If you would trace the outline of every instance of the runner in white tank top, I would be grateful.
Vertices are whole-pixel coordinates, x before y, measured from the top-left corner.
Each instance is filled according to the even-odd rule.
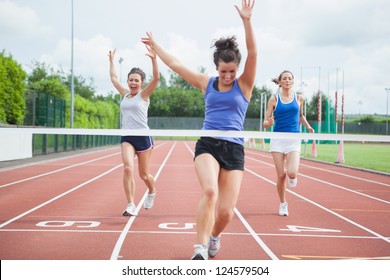
[[[110,72],[110,77],[114,86],[123,97],[121,104],[122,124],[122,129],[148,129],[147,120],[147,112],[150,101],[150,97],[158,83],[159,79],[159,72],[155,52],[147,47],[148,51],[147,55],[151,58],[153,70],[153,76],[147,86],[142,90],[141,89],[145,81],[145,74],[140,68],[132,68],[128,75],[127,84],[128,88],[122,86],[117,77],[114,64],[115,50],[109,52]],[[121,152],[124,169],[123,184],[127,201],[127,208],[122,212],[122,216],[137,215],[134,200],[135,195],[134,162],[136,153],[138,157],[138,164],[139,174],[149,190],[144,205],[144,209],[149,209],[153,206],[154,200],[156,194],[154,177],[150,174],[150,160],[152,152],[153,142],[151,136],[122,136],[121,141]]]

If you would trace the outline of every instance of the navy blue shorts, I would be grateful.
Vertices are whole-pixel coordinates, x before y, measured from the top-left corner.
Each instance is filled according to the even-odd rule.
[[[239,144],[223,140],[221,140],[209,137],[202,137],[196,142],[195,153],[195,158],[199,155],[206,153],[210,154],[216,159],[219,164],[221,168],[228,170],[244,170],[244,159],[245,155],[243,146]]]
[[[122,136],[121,139],[121,143],[126,142],[133,146],[136,152],[143,152],[153,148],[154,145],[152,137],[148,136]]]

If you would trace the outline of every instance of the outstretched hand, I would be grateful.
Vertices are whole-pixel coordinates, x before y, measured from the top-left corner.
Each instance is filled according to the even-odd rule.
[[[149,47],[148,49],[149,51],[154,49],[154,46],[155,42],[153,36],[154,35],[150,32],[146,32],[147,37],[145,37],[141,38],[141,42],[145,44],[145,45]]]
[[[146,49],[147,47],[148,53],[145,55],[148,56],[152,59],[156,59],[156,55],[155,51],[150,47],[151,46],[145,45]]]
[[[237,10],[239,14],[242,19],[250,19],[252,15],[253,5],[254,7],[255,0],[242,0],[242,7],[240,10],[239,8],[236,4],[235,7]]]
[[[111,49],[108,54],[109,60],[111,62],[113,62],[115,55],[116,50],[115,48],[112,52]]]

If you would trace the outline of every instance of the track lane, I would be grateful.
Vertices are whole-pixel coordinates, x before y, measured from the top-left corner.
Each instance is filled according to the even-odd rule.
[[[33,208],[27,213],[13,220],[0,232],[0,236],[5,236],[6,240],[10,236],[22,237],[17,243],[11,242],[1,247],[0,258],[3,254],[13,259],[62,259],[108,259],[119,235],[128,218],[120,215],[127,203],[123,194],[122,179],[123,173],[121,159],[117,155],[115,165],[115,170],[108,170],[106,174],[102,173],[98,176],[85,181],[70,193],[61,193],[60,197],[41,206]],[[152,172],[161,165],[160,153],[163,157],[164,148],[156,148],[152,162]],[[136,196],[136,201],[140,200],[146,188],[143,188],[139,178],[136,178],[137,189]],[[78,182],[80,174],[86,172],[81,170],[77,175],[70,176],[64,171],[60,173]],[[58,251],[54,254],[52,244],[58,244]],[[107,162],[101,162],[101,166],[111,165],[112,161]],[[20,250],[15,250],[15,244],[21,245]],[[38,227],[37,223],[44,223],[44,227]],[[92,224],[87,222],[98,223],[98,227]],[[72,224],[64,226],[65,222]],[[31,250],[25,250],[21,248],[28,248]],[[89,166],[95,169],[96,166]],[[35,238],[37,236],[43,238]]]
[[[269,154],[247,149],[246,171],[234,219],[222,235],[222,250],[215,259],[219,260],[230,259],[271,259],[245,226],[239,216],[243,218],[254,232],[279,259],[307,259],[390,258],[390,249],[384,240],[341,218],[331,212],[342,215],[388,239],[388,204],[347,190],[347,188],[365,194],[372,188],[375,197],[386,201],[386,180],[380,179],[378,184],[362,180],[358,177],[365,177],[366,172],[353,173],[354,178],[344,170],[332,167],[332,171],[346,175],[345,183],[335,182],[326,164],[312,169],[314,164],[301,161],[298,187],[288,193],[290,217],[277,216],[278,200],[274,182],[274,167]],[[122,169],[118,168],[99,178],[47,205],[28,214],[0,229],[0,240],[4,245],[0,250],[0,259],[109,259],[129,219],[120,216],[125,200],[122,187]],[[192,254],[192,246],[195,241],[194,223],[196,206],[200,195],[200,189],[195,172],[192,155],[186,145],[193,151],[195,143],[178,141],[156,183],[158,194],[155,205],[151,210],[141,209],[127,233],[120,251],[121,259],[179,259],[188,260]],[[89,175],[89,179],[93,178],[94,170],[100,170],[100,166],[111,167],[121,164],[119,155],[115,160],[108,160],[87,164],[87,168],[71,173],[65,171],[35,179],[29,183],[53,176],[53,183],[61,182],[72,186],[77,185],[70,178],[79,182],[80,173]],[[173,143],[161,141],[161,148],[156,149],[152,158],[152,174],[156,174]],[[15,201],[21,198],[35,200],[29,191],[16,190],[19,183],[13,186],[0,189],[1,209],[5,201],[1,195],[4,189],[14,190]],[[145,192],[144,184],[137,179],[136,200],[140,202]],[[366,186],[354,187],[354,181],[365,182]],[[76,223],[59,228],[59,224],[72,221]],[[45,196],[43,184],[36,188]],[[316,181],[322,175],[326,180]],[[342,188],[330,186],[338,183]],[[0,217],[4,222],[4,215],[2,210]],[[318,207],[316,203],[331,211]],[[337,207],[341,205],[346,206],[342,209]],[[7,174],[8,170],[0,173]]]
[[[295,234],[303,235],[310,234],[315,235],[317,239],[323,236],[330,240],[329,244],[313,251],[317,252],[321,249],[321,255],[323,254],[329,258],[338,257],[342,258],[377,257],[390,257],[390,247],[388,242],[389,230],[388,228],[383,232],[383,223],[378,223],[377,217],[367,217],[359,219],[350,216],[344,217],[335,211],[332,210],[337,200],[346,201],[344,205],[361,203],[362,209],[369,209],[374,201],[375,207],[383,207],[388,209],[387,204],[366,198],[362,198],[358,195],[350,193],[344,190],[328,188],[326,182],[313,184],[313,180],[305,178],[301,173],[306,172],[304,168],[300,168],[298,187],[294,189],[288,189],[287,199],[289,203],[290,217],[278,217],[271,220],[264,219],[264,223],[272,228],[271,232],[264,231],[259,229],[259,235],[266,234],[270,235],[275,234],[280,234],[283,229],[285,235],[295,236],[293,230],[296,230]],[[267,181],[262,183],[273,188],[274,196],[266,198],[275,201],[273,211],[276,216],[279,202],[274,182],[275,180],[275,171],[270,172],[269,168],[272,164],[272,158],[267,155],[260,152],[258,156],[261,160],[255,159],[254,156],[257,152],[249,151],[250,156],[246,164],[247,168],[253,175]],[[366,244],[370,244],[370,253],[363,250],[354,250],[360,252],[350,255],[346,254],[340,255],[341,250],[338,250],[345,247],[341,245],[337,236],[344,236],[341,244],[352,243],[348,248],[362,248],[362,241]],[[294,258],[294,256],[306,256],[307,258],[322,259],[320,255],[312,254],[303,251],[299,254],[293,253],[281,254],[290,258]],[[339,251],[337,255],[323,253],[328,250],[333,253],[332,248]],[[301,243],[302,246],[295,248],[298,252],[305,247],[306,241]],[[389,218],[389,214],[384,217],[384,224]],[[290,246],[293,251],[294,244],[301,244],[296,241]],[[274,224],[278,220],[287,223]],[[317,174],[311,170],[312,176],[317,177]],[[264,193],[264,187],[260,186],[262,195]],[[326,237],[332,235],[336,237],[334,239]],[[322,207],[321,203],[327,205],[327,207]],[[370,224],[370,221],[377,221],[373,224]],[[378,228],[373,225],[382,225]],[[354,243],[355,238],[360,240]],[[285,243],[283,247],[288,250]],[[277,243],[285,241],[286,239],[277,242]],[[250,186],[251,183],[244,183]],[[332,232],[335,229],[338,233]],[[252,196],[257,196],[254,192]],[[257,222],[251,220],[253,224]],[[322,210],[326,210],[325,214]],[[357,238],[361,235],[361,239]]]

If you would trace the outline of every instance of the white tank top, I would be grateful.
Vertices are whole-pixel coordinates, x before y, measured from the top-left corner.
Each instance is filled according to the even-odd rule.
[[[132,98],[126,98],[130,93],[126,94],[122,100],[120,105],[120,109],[122,116],[122,129],[149,129],[148,124],[148,108],[151,101],[145,101],[142,97],[140,92]]]

